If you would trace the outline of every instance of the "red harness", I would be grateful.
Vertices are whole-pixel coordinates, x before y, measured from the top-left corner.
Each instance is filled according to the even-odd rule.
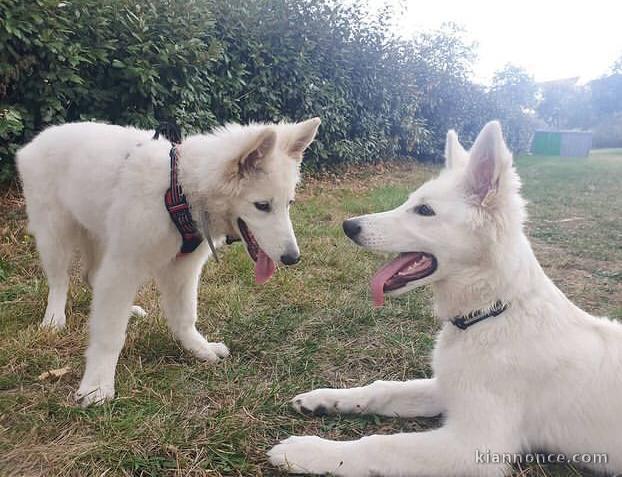
[[[182,238],[182,244],[178,256],[191,253],[200,245],[203,240],[203,236],[196,226],[196,224],[192,218],[190,207],[178,181],[178,170],[177,145],[173,143],[170,153],[170,187],[166,192],[164,198],[165,205],[174,224],[178,230]]]

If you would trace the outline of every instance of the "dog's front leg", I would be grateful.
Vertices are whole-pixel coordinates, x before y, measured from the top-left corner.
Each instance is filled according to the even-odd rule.
[[[84,406],[101,403],[106,400],[113,398],[115,393],[114,387],[115,373],[118,357],[124,345],[127,325],[133,300],[142,277],[135,272],[138,268],[125,261],[105,257],[95,276],[93,286],[93,297],[89,322],[89,344],[86,354],[86,368],[79,388],[76,394],[76,399]]]
[[[346,389],[318,389],[296,396],[292,401],[293,407],[299,412],[317,415],[339,413],[362,414],[375,414],[387,416],[412,417],[430,417],[438,415],[444,412],[444,406],[441,398],[436,379],[419,379],[404,382],[396,381],[377,381],[366,386]]]
[[[464,434],[456,434],[449,427],[427,432],[386,435],[374,435],[354,441],[331,441],[315,436],[290,437],[271,449],[268,454],[271,463],[293,473],[314,474],[318,475],[327,474],[346,477],[382,476],[391,477],[419,476],[424,477],[475,476],[504,476],[509,471],[505,465],[481,460],[478,456],[476,442],[482,442],[477,434],[478,428]],[[497,442],[492,436],[487,442]],[[482,446],[487,451],[490,447]]]
[[[175,337],[179,340],[183,347],[191,352],[200,359],[210,362],[215,362],[229,355],[229,350],[225,344],[208,342],[199,332],[196,328],[197,312],[197,289],[203,262],[200,255],[179,258],[169,264],[156,274],[156,280],[161,293],[162,305],[170,328]]]

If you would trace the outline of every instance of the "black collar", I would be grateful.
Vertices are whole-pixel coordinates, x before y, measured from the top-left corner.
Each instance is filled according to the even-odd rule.
[[[499,300],[488,310],[477,310],[465,315],[459,315],[454,317],[450,320],[453,325],[462,330],[465,330],[471,326],[488,318],[497,316],[504,312],[508,307],[510,305]]]
[[[203,240],[203,236],[197,227],[192,217],[189,204],[178,180],[178,156],[177,145],[173,142],[170,152],[170,187],[166,192],[164,198],[165,205],[174,224],[178,230],[182,238],[182,245],[178,255],[182,255],[191,253],[200,245]]]

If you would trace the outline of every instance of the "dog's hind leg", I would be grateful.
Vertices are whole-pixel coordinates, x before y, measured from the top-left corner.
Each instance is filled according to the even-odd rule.
[[[190,256],[177,259],[165,267],[156,274],[156,281],[161,293],[161,302],[170,328],[175,337],[179,340],[183,347],[191,352],[200,359],[211,362],[215,362],[229,355],[229,349],[222,343],[208,342],[199,332],[196,328],[197,310],[197,289],[203,262],[197,257]]]
[[[420,379],[405,382],[395,381],[377,381],[367,386],[345,389],[318,389],[296,396],[292,401],[293,406],[298,412],[317,415],[338,413],[361,414],[375,414],[396,417],[431,417],[441,414],[445,411],[442,399],[435,379]]]
[[[76,233],[78,226],[66,211],[59,209],[50,210],[45,204],[38,207],[28,203],[28,210],[30,229],[35,237],[42,264],[48,281],[48,295],[47,306],[41,326],[56,329],[61,329],[65,326],[66,320],[65,310],[69,281],[69,268],[76,245]]]
[[[114,397],[114,384],[116,365],[125,341],[125,335],[133,298],[143,277],[139,274],[140,267],[136,266],[127,259],[105,255],[95,275],[93,283],[93,299],[89,324],[89,344],[86,354],[86,368],[79,388],[76,394],[76,398],[84,406],[101,402]]]

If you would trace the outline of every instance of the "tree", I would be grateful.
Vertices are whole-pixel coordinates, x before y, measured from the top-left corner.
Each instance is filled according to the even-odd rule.
[[[480,91],[471,81],[473,62],[476,56],[474,43],[468,41],[462,28],[453,23],[445,23],[437,30],[418,34],[413,41],[404,45],[407,74],[414,79],[419,93],[419,103],[416,115],[422,119],[431,136],[431,141],[418,145],[417,151],[423,158],[435,160],[442,157],[446,132],[450,129],[456,129],[467,142],[477,134],[471,129],[473,107],[472,94],[476,94]]]
[[[596,79],[589,83],[592,95],[592,107],[597,118],[617,113],[622,112],[622,73],[615,73]]]
[[[508,144],[515,153],[527,151],[535,125],[535,112],[537,87],[532,77],[523,68],[509,64],[502,69],[495,73],[490,90],[490,95],[497,117],[502,120]]]
[[[622,147],[622,56],[614,64],[612,68],[612,74],[601,77],[589,83],[589,88],[591,92],[591,107],[593,114],[593,122],[592,127],[594,134],[594,145],[597,147]]]
[[[523,68],[511,64],[507,64],[506,66],[494,74],[491,89],[491,93],[501,107],[509,109],[533,110],[537,102],[536,98],[537,88],[532,76],[527,73]]]
[[[546,122],[548,126],[558,129],[562,128],[567,129],[581,128],[582,129],[588,128],[592,121],[591,94],[589,87],[578,85],[577,82],[578,78],[572,78],[567,80],[554,81],[541,84],[540,94],[541,98],[537,108],[538,116]]]

